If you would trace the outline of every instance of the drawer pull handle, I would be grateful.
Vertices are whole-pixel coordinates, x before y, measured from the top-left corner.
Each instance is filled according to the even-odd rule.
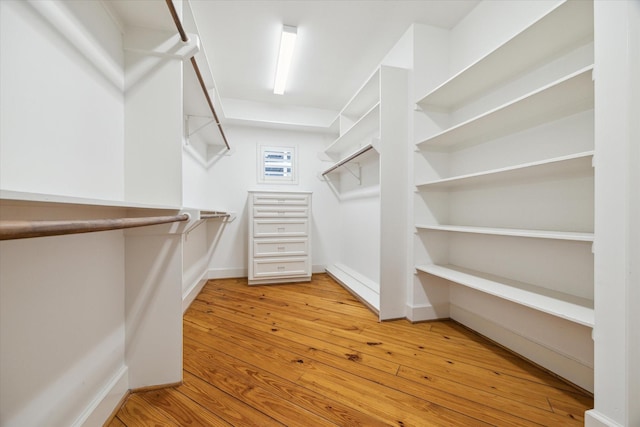
[[[278,228],[277,229],[278,233],[282,233],[285,232],[285,228],[284,227],[280,227]]]
[[[284,246],[280,246],[276,249],[278,249],[278,251],[284,251],[285,249],[285,247]]]
[[[277,269],[279,271],[284,271],[285,269],[285,267],[283,266],[278,266]]]

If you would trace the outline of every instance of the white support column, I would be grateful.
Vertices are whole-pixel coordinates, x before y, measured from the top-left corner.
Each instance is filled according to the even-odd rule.
[[[149,386],[171,384],[182,381],[182,255],[183,245],[181,232],[172,232],[171,226],[155,226],[136,230],[130,230],[125,233],[125,333],[126,338],[125,353],[125,361],[129,371],[129,387],[133,389]]]
[[[640,200],[638,188],[638,119],[640,115],[638,85],[640,46],[638,39],[640,23],[640,1],[615,2],[595,1],[595,160],[596,164],[595,201],[595,324],[594,332],[595,348],[595,409],[586,412],[585,423],[586,427],[605,426],[628,426],[639,425],[639,355],[638,274],[638,215]]]

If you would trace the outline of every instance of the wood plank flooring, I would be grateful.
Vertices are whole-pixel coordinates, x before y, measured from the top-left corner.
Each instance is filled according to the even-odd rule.
[[[415,324],[402,320],[379,323],[371,312],[327,275],[314,275],[312,283],[249,287],[245,279],[210,280],[184,316],[184,383],[176,387],[131,394],[109,426],[374,426],[560,426],[583,425],[583,413],[594,405],[591,397],[452,321],[443,321]]]

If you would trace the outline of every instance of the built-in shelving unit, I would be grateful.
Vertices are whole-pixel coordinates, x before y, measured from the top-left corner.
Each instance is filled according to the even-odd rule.
[[[375,138],[379,138],[380,107],[379,103],[377,103],[369,110],[346,131],[339,136],[325,151],[330,157],[339,156],[351,147],[360,145],[363,140]]]
[[[481,332],[508,346],[524,338],[532,341],[524,356],[531,358],[586,388],[592,387],[592,376],[579,374],[594,356],[582,353],[569,356],[581,361],[578,368],[565,360],[567,350],[559,347],[558,354],[537,359],[543,353],[553,353],[557,343],[586,338],[574,347],[592,347],[588,332],[561,337],[563,329],[590,328],[594,325],[593,259],[592,243],[598,239],[594,234],[594,161],[593,2],[569,0],[551,7],[546,14],[464,69],[416,100],[415,122],[418,135],[414,157],[414,206],[416,287],[424,287],[426,295],[444,295],[452,317],[460,316],[463,323],[473,319],[482,324]],[[533,309],[524,312],[528,320],[510,319],[513,314],[502,299]],[[552,331],[541,333],[529,326],[541,321],[564,322]],[[511,324],[522,324],[512,339]],[[449,284],[449,292],[441,290]]]
[[[50,194],[45,194],[5,190],[0,190],[0,200],[4,201],[60,204],[89,206],[100,207],[108,207],[134,209],[147,209],[170,210],[181,210],[182,206],[160,205],[141,203],[113,200],[96,199],[70,196]]]
[[[199,74],[196,73],[195,68],[191,60],[183,61],[183,75],[184,151],[194,157],[202,166],[209,168],[219,156],[228,154],[232,147],[227,147],[226,135],[223,136],[222,124],[225,120],[224,110],[221,101],[210,67],[205,47],[201,45],[194,58]],[[183,6],[182,23],[186,32],[190,34],[200,34],[190,2],[185,2]],[[203,88],[200,82],[200,77],[207,89],[208,99],[203,93]],[[211,106],[207,103],[211,100]],[[213,111],[217,112],[215,117]]]
[[[339,168],[357,160],[369,161],[360,157],[371,150],[378,151],[377,145],[380,139],[381,103],[380,89],[381,79],[381,72],[379,68],[375,71],[360,89],[349,101],[339,114],[336,120],[339,130],[339,135],[324,151],[324,155],[333,161],[333,165],[322,172],[322,176],[335,171],[339,171]],[[363,184],[358,176],[359,185]]]
[[[466,226],[446,225],[426,225],[416,224],[416,229],[464,233],[493,235],[502,236],[525,237],[529,238],[546,239],[587,242],[593,242],[594,238],[594,233],[586,233],[563,231],[543,230],[523,229],[501,228]]]
[[[417,101],[419,105],[436,107],[442,109],[454,109],[458,106],[502,83],[534,67],[541,62],[565,53],[586,40],[593,38],[593,4],[587,1],[570,1],[559,3],[557,7],[532,25],[459,72]]]
[[[191,68],[191,57],[201,48],[194,25],[188,25],[189,41],[181,41],[168,6],[175,4],[182,19],[193,19],[188,2],[128,2],[70,2],[56,0],[44,2],[1,2],[1,18],[20,25],[2,26],[2,51],[3,99],[12,99],[12,119],[3,123],[0,210],[3,231],[2,254],[2,358],[10,362],[2,374],[2,387],[25,378],[30,385],[16,396],[5,421],[13,424],[102,425],[128,390],[182,381],[182,312],[206,282],[211,249],[215,247],[207,237],[208,229],[215,226],[220,232],[235,214],[194,208],[208,205],[203,185],[190,185],[207,173],[183,154],[186,115],[212,114],[210,110],[199,109],[205,99]],[[5,49],[20,37],[27,41],[32,58],[46,58],[46,67],[31,67],[18,49]],[[205,60],[200,63],[206,87],[215,87]],[[53,348],[63,348],[62,357],[49,357]],[[36,351],[22,337],[27,336],[43,351]],[[25,312],[29,311],[33,322],[23,322]],[[220,134],[215,123],[211,137]],[[195,229],[208,220],[212,226]],[[56,85],[50,85],[52,73],[56,75]],[[4,402],[1,425],[5,422]]]
[[[339,126],[339,135],[324,151],[323,155],[334,163],[321,173],[321,177],[327,177],[338,192],[344,192],[346,188],[354,188],[358,190],[363,187],[363,181],[360,167],[362,162],[372,163],[378,160],[373,156],[362,156],[366,153],[378,153],[379,149],[381,113],[381,97],[380,93],[381,75],[381,70],[377,69],[340,112],[336,120]],[[377,179],[364,181],[364,186],[377,186],[380,181]],[[358,172],[354,173],[350,165],[358,166]],[[344,168],[345,175],[342,174]],[[332,174],[329,179],[328,174]]]
[[[322,152],[321,157],[329,160],[329,164],[320,174],[340,200],[341,252],[331,264],[327,266],[327,271],[374,310],[378,312],[381,319],[401,317],[405,306],[403,290],[399,288],[405,279],[395,266],[403,264],[397,251],[389,248],[404,246],[405,234],[398,232],[393,222],[383,222],[381,218],[404,208],[407,203],[406,176],[403,180],[398,171],[406,171],[406,157],[394,152],[394,147],[403,146],[407,140],[407,70],[386,66],[380,66],[347,103],[338,116],[339,136]]]
[[[533,285],[481,272],[452,265],[439,265],[432,264],[415,266],[417,270],[434,275],[467,287],[499,297],[561,318],[593,328],[594,320],[593,301]]]
[[[499,183],[519,181],[553,177],[563,177],[592,174],[592,168],[593,150],[554,158],[506,167],[430,181],[416,185],[420,189],[448,189],[467,186],[488,185]]]
[[[593,84],[592,77],[593,65],[590,65],[557,81],[551,83],[537,90],[448,129],[425,140],[418,144],[419,148],[436,147],[451,147],[460,148],[467,143],[480,142],[512,133],[583,111],[593,107]]]

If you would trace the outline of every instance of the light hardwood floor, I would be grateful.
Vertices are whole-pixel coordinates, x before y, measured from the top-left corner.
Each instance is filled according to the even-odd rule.
[[[184,383],[179,386],[131,395],[108,426],[356,426],[473,426],[488,425],[511,426],[566,426],[583,424],[583,412],[594,405],[591,397],[450,320],[415,324],[402,320],[379,323],[371,312],[327,275],[314,275],[312,283],[249,287],[244,279],[211,280],[184,315]]]

